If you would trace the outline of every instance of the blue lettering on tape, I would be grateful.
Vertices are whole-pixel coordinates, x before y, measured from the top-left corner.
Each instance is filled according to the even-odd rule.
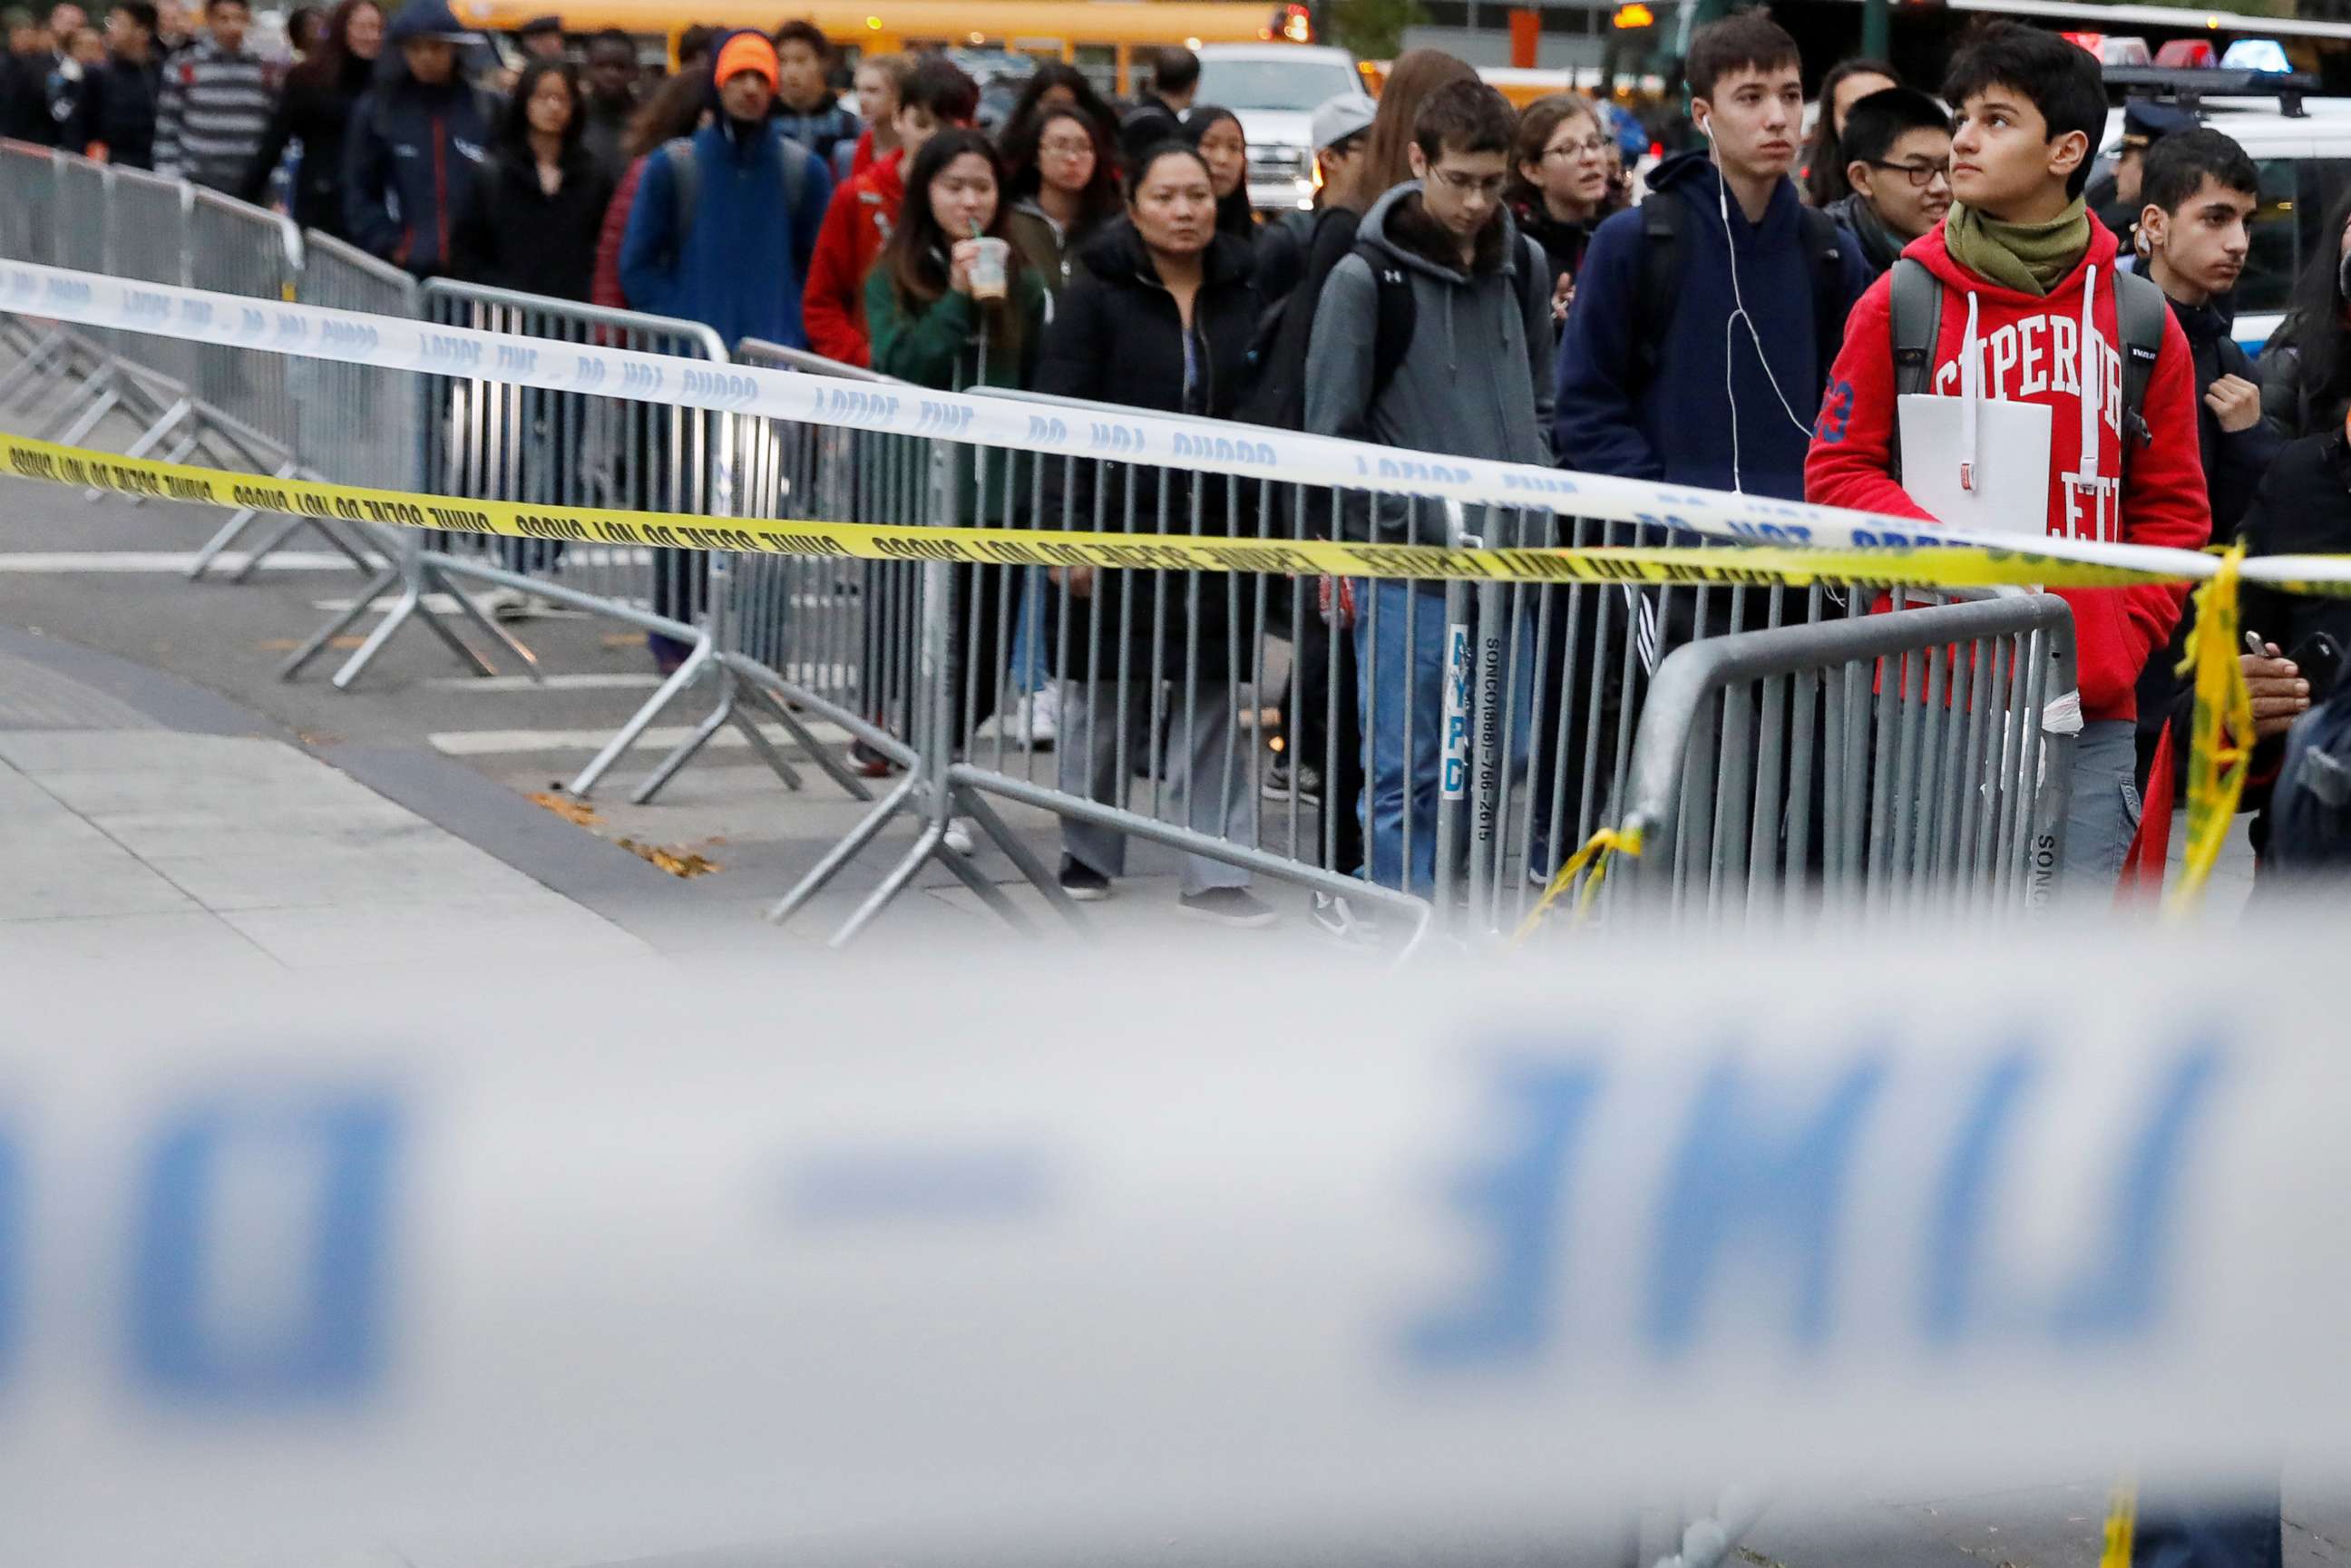
[[[2223,1075],[2218,1047],[2203,1042],[2182,1052],[2161,1080],[2146,1121],[2117,1171],[2110,1214],[2093,1227],[2095,1239],[2074,1252],[2085,1260],[2083,1275],[2047,1301],[2031,1301],[2012,1289],[2003,1294],[1998,1261],[1987,1255],[1986,1232],[1998,1208],[2001,1158],[2040,1071],[2037,1058],[2022,1048],[1998,1059],[1986,1070],[1958,1135],[1930,1219],[1920,1325],[1928,1343],[1944,1345],[2026,1333],[2071,1343],[2124,1339],[2151,1329],[2162,1317],[2189,1138]]]
[[[379,1379],[386,1354],[390,1224],[400,1115],[382,1092],[323,1091],[313,1094],[222,1095],[195,1103],[164,1123],[150,1146],[139,1185],[130,1332],[131,1364],[142,1387],[158,1396],[237,1406],[312,1404],[364,1395]],[[224,1200],[223,1167],[235,1156],[265,1162],[263,1170],[316,1183],[313,1202],[295,1207],[316,1221],[309,1236],[258,1236],[240,1229]],[[223,1333],[213,1310],[225,1278],[251,1264],[261,1248],[300,1257],[305,1299],[289,1306],[282,1322],[235,1324],[235,1334]],[[220,1245],[225,1235],[236,1239],[235,1253]]]
[[[1472,1167],[1449,1185],[1447,1204],[1475,1229],[1486,1260],[1479,1274],[1457,1301],[1408,1326],[1404,1343],[1408,1359],[1426,1365],[1491,1364],[1528,1360],[1540,1353],[1558,1319],[1564,1261],[1561,1255],[1570,1161],[1601,1082],[1596,1070],[1582,1063],[1526,1061],[1506,1062],[1494,1087],[1499,1127],[1494,1161]]]
[[[1864,1120],[1886,1076],[1883,1061],[1871,1056],[1855,1063],[1835,1079],[1810,1120],[1782,1126],[1776,1113],[1781,1093],[1765,1092],[1739,1062],[1724,1061],[1709,1072],[1692,1106],[1656,1223],[1644,1332],[1653,1348],[1668,1356],[1686,1350],[1698,1338],[1718,1267],[1731,1245],[1793,1276],[1791,1339],[1805,1348],[1823,1343],[1831,1329],[1835,1253],[1847,1172]],[[1778,1246],[1757,1246],[1776,1232]]]

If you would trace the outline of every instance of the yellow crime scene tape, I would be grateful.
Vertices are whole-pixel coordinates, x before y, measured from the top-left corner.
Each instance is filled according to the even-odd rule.
[[[124,495],[350,522],[550,541],[887,561],[1531,583],[1967,589],[2003,586],[2095,589],[2190,581],[2185,575],[1986,547],[1856,549],[1764,547],[1449,548],[1310,540],[846,523],[631,511],[456,497],[256,476],[97,451],[0,434],[6,473],[23,479]],[[2184,910],[2199,896],[2241,795],[2250,745],[2231,742],[2252,734],[2251,703],[2234,650],[2240,549],[2197,593],[2198,622],[2182,674],[2193,671],[2198,699],[2189,766],[2188,866],[2173,904]],[[1520,935],[1534,925],[1588,867],[1593,873],[1581,905],[1588,910],[1611,854],[1639,855],[1639,839],[1604,830],[1563,865]],[[2306,591],[2351,594],[2351,581],[2296,583]]]
[[[632,511],[454,497],[249,475],[0,435],[7,472],[16,477],[120,494],[334,520],[571,543],[985,566],[1032,566],[1533,583],[1708,584],[1760,587],[1831,584],[1867,589],[2021,586],[2106,588],[2189,581],[2184,576],[1992,548],[1956,547],[1869,550],[1769,547],[1462,549],[1313,540],[845,523]]]

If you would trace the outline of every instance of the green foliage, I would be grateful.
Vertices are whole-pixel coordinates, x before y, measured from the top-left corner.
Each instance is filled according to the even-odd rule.
[[[1427,20],[1419,0],[1334,0],[1330,11],[1331,20],[1338,42],[1363,59],[1390,60],[1402,51],[1405,31]]]

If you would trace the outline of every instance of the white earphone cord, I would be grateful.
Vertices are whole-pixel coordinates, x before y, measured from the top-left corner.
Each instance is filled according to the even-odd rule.
[[[1791,423],[1809,440],[1813,427],[1796,414],[1777,381],[1761,343],[1759,331],[1745,307],[1738,275],[1735,236],[1729,223],[1727,185],[1718,166],[1718,204],[1729,257],[1734,311],[1726,322],[1725,382],[1732,445],[1732,490],[1744,495],[1740,466],[1740,448],[1733,359],[1738,327],[1743,322],[1771,390]],[[1710,118],[1700,128],[1712,146],[1714,140]]]

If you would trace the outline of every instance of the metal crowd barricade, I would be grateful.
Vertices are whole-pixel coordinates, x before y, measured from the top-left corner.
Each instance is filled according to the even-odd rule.
[[[298,459],[304,476],[383,489],[414,491],[422,476],[418,433],[419,379],[416,374],[352,361],[298,359],[287,362],[288,387],[295,402]],[[377,628],[378,646],[409,619],[422,617],[475,669],[489,668],[447,630],[428,602],[428,594],[452,591],[426,568],[423,536],[417,530],[289,518],[250,552],[237,580],[306,522],[332,536],[348,527],[383,557],[346,612],[315,632],[280,664],[279,679],[292,679],[386,592],[396,592],[393,610]],[[413,319],[419,313],[419,285],[411,276],[331,235],[307,232],[296,298],[303,304]],[[346,688],[372,653],[363,646],[336,676],[338,688]]]
[[[110,271],[127,280],[185,287],[190,274],[192,187],[141,170],[115,169],[110,190]],[[143,456],[161,451],[169,461],[182,461],[196,450],[203,437],[195,402],[200,346],[190,340],[145,335],[123,334],[123,358],[137,367],[137,372],[168,389],[168,398],[128,450],[130,455]]]
[[[1344,835],[1338,814],[1301,810],[1293,795],[1285,837],[1259,811],[1286,641],[1317,601],[1310,582],[1236,573],[1102,570],[1084,585],[1033,567],[924,566],[921,668],[931,688],[916,716],[917,774],[777,908],[778,920],[800,906],[863,845],[891,810],[912,806],[930,816],[924,835],[835,938],[852,938],[931,857],[965,874],[965,857],[944,844],[948,816],[968,816],[1068,915],[1060,887],[986,802],[992,797],[1040,808],[1062,818],[1065,852],[1107,875],[1124,872],[1124,841],[1142,839],[1187,855],[1186,878],[1203,891],[1267,876],[1399,918],[1407,948],[1427,924],[1427,903],[1407,892],[1366,885],[1328,847]],[[1130,533],[1141,548],[1169,534],[1311,538],[1312,497],[1266,482],[1112,459],[1030,455],[934,439],[928,517],[936,523],[1006,529]],[[1029,407],[1041,434],[1091,421],[1113,430],[1130,410],[1008,392]],[[1248,439],[1247,427],[1202,422],[1208,438]],[[1040,733],[1040,696],[1058,707],[1049,747]],[[1318,620],[1314,635],[1339,634]]]
[[[80,265],[64,258],[92,254],[87,236],[96,235],[98,254],[102,257],[106,231],[102,193],[98,209],[91,210],[87,192],[69,204],[59,172],[63,157],[47,148],[0,140],[0,255],[9,259],[49,265]],[[109,354],[98,336],[80,329],[10,313],[0,328],[0,340],[15,355],[16,362],[0,374],[0,408],[39,411],[46,432],[73,428],[85,406],[105,394],[95,383],[108,371]],[[69,243],[62,229],[69,217],[77,232]]]
[[[430,491],[462,497],[716,516],[733,508],[733,416],[718,412],[612,396],[561,392],[455,373],[418,377],[419,482]],[[398,609],[335,676],[337,686],[349,686],[404,621],[420,615],[445,641],[463,648],[425,602],[429,584],[464,579],[493,590],[492,610],[526,618],[543,601],[632,624],[676,649],[680,659],[660,688],[570,783],[584,797],[667,707],[705,679],[719,686],[714,729],[733,716],[731,676],[721,659],[733,559],[724,553],[438,534],[427,538]],[[423,319],[546,342],[588,343],[687,360],[726,363],[725,345],[704,325],[435,279],[423,286],[420,302]],[[473,597],[453,590],[458,609],[536,676],[537,658]],[[795,715],[781,719],[821,767],[857,790],[843,765],[815,744]],[[799,777],[754,724],[741,726],[788,787],[798,788]],[[664,765],[664,781],[684,759]]]
[[[2011,910],[2044,904],[2055,887],[2072,769],[2074,737],[2048,724],[2052,706],[2076,688],[2071,610],[2054,595],[2021,594],[1713,639],[1676,652],[1657,670],[1635,744],[1622,822],[1641,833],[1641,852],[1613,870],[1605,885],[1608,908],[1715,920],[1795,914],[1824,901],[1850,903],[1871,912]]]
[[[202,187],[191,186],[188,214],[187,286],[253,299],[277,302],[293,300],[302,262],[300,232],[288,218]],[[282,479],[295,476],[300,470],[298,425],[291,389],[290,360],[278,354],[253,354],[229,346],[198,345],[195,390],[200,414],[214,436],[238,449],[249,465]],[[199,552],[189,575],[201,577],[217,557],[259,519],[251,509],[239,509]],[[321,535],[351,554],[331,529],[320,528]],[[246,570],[256,563],[266,549],[249,553]],[[280,524],[277,540],[293,531]]]
[[[774,687],[790,686],[798,702],[819,705],[855,735],[869,755],[902,768],[911,761],[905,743],[914,709],[914,660],[917,647],[919,570],[913,563],[845,561],[821,557],[752,556],[737,559],[728,662],[747,676]],[[923,437],[737,415],[737,497],[745,516],[831,521],[916,524],[925,518],[930,486],[930,447]],[[748,339],[735,350],[737,362],[826,377],[856,387],[897,387],[904,383],[801,350]]]

